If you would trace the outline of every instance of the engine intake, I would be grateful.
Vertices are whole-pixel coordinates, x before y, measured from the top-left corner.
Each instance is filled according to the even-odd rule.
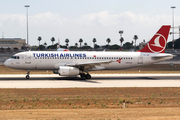
[[[68,76],[79,75],[80,71],[78,68],[65,66],[60,66],[58,69],[58,71],[59,75],[64,76]]]

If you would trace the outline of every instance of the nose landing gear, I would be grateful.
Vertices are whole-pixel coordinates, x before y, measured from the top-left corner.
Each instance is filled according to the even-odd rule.
[[[29,75],[30,71],[29,69],[26,76],[26,79],[29,79],[31,77]]]

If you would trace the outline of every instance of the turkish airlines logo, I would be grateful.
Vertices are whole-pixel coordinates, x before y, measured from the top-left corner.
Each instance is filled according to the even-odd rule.
[[[165,49],[166,45],[166,38],[162,35],[157,33],[148,44],[148,48],[151,49],[149,50],[155,53],[157,52],[160,53]]]

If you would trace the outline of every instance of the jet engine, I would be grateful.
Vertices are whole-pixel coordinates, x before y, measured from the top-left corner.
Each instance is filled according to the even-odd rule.
[[[58,69],[58,71],[59,75],[64,76],[68,76],[79,75],[80,71],[78,68],[65,66],[60,66]]]

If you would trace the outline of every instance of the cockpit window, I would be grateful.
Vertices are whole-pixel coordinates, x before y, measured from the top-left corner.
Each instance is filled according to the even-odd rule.
[[[13,56],[10,58],[15,59],[19,59],[19,56]]]

